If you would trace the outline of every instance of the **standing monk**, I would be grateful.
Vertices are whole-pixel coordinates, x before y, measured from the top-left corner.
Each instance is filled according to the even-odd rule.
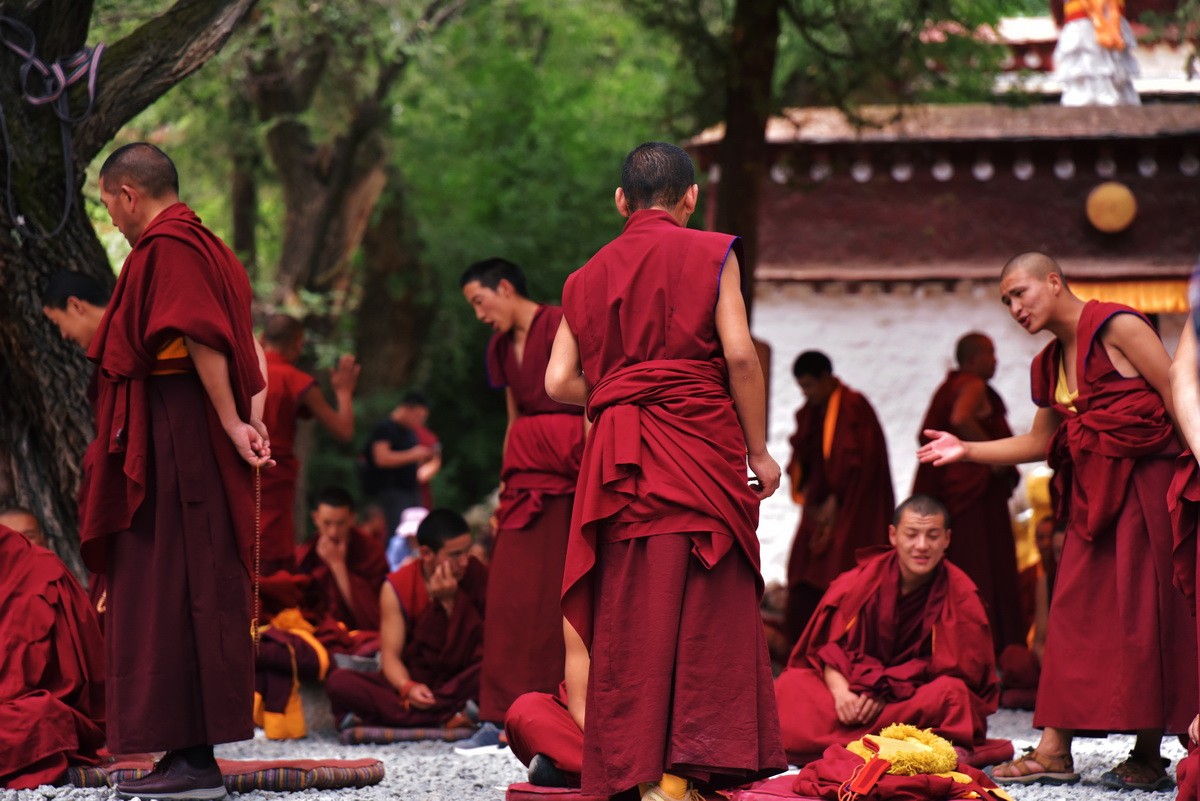
[[[1019,480],[1019,473],[1012,467],[991,467],[982,464],[960,463],[940,468],[921,463],[914,479],[913,493],[932,496],[946,505],[956,533],[945,555],[972,579],[985,603],[997,654],[1010,644],[1024,644],[1026,634],[1021,615],[1015,546],[1007,501]],[[955,353],[958,369],[950,371],[932,399],[920,430],[947,430],[966,441],[987,441],[1011,437],[1013,433],[1006,419],[1006,406],[988,382],[995,374],[997,363],[993,341],[982,333],[968,333],[958,340]],[[924,444],[929,438],[920,434],[919,443]]]
[[[1036,750],[993,771],[997,783],[1077,783],[1070,748],[1075,730],[1138,733],[1132,754],[1100,779],[1107,786],[1125,789],[1160,789],[1171,786],[1160,753],[1161,735],[1185,732],[1197,704],[1195,632],[1182,596],[1172,588],[1170,525],[1165,498],[1179,446],[1175,437],[1168,377],[1170,359],[1148,320],[1126,305],[1079,300],[1070,290],[1058,264],[1042,253],[1024,253],[1010,260],[1001,274],[1001,298],[1015,320],[1030,333],[1048,330],[1056,336],[1032,364],[1032,396],[1039,407],[1029,433],[993,441],[964,441],[949,432],[927,430],[931,441],[918,450],[920,460],[938,465],[967,460],[994,465],[1046,460],[1055,471],[1055,516],[1066,537],[1056,575],[1034,721],[1044,732]]]
[[[564,660],[560,591],[574,496],[583,446],[584,424],[581,408],[553,401],[546,393],[546,369],[563,312],[560,307],[540,304],[527,297],[524,274],[518,266],[498,257],[472,264],[461,277],[462,292],[479,320],[495,330],[487,349],[487,371],[492,387],[505,388],[508,418],[501,475],[500,504],[496,512],[497,532],[489,573],[480,702],[481,729],[456,749],[461,753],[497,747],[508,706],[526,692],[553,692],[563,678]]]
[[[290,315],[276,314],[269,317],[261,333],[267,368],[268,393],[266,397],[263,421],[272,437],[272,453],[277,465],[263,475],[261,570],[264,576],[280,570],[293,570],[293,554],[296,546],[295,497],[300,464],[293,450],[298,418],[313,417],[338,440],[346,443],[353,437],[354,427],[353,394],[360,369],[352,355],[343,355],[329,377],[337,406],[330,406],[314,378],[293,365],[303,351],[305,332],[302,324]]]
[[[244,269],[230,250],[178,198],[178,178],[172,162],[158,147],[138,142],[118,148],[103,164],[99,178],[101,197],[114,223],[132,246],[88,355],[98,365],[97,434],[85,457],[81,507],[81,549],[89,569],[105,573],[108,591],[106,621],[108,748],[115,753],[167,751],[149,775],[117,785],[121,796],[219,798],[226,792],[211,746],[252,737],[253,664],[248,569],[253,565],[255,470],[272,464],[261,416],[265,387],[261,358],[250,324],[251,289]]]
[[[886,545],[886,533],[895,502],[884,434],[872,406],[862,394],[846,386],[834,374],[830,359],[820,351],[805,351],[793,363],[793,374],[807,402],[796,414],[796,430],[791,439],[793,454],[788,470],[794,500],[804,508],[790,554],[788,568],[788,602],[785,625],[790,647],[797,641],[829,585],[838,575],[856,565],[855,552],[862,547]]]
[[[612,795],[638,787],[648,801],[699,797],[692,784],[719,789],[779,771],[785,764],[768,657],[758,603],[762,590],[756,532],[759,502],[777,489],[781,470],[765,448],[765,388],[742,299],[737,237],[685,229],[699,194],[690,157],[675,145],[653,142],[638,146],[625,160],[614,202],[627,221],[623,233],[568,278],[564,290],[564,315],[546,377],[547,390],[558,400],[584,405],[594,426],[587,441],[563,579],[563,612],[591,653],[581,790],[586,795]],[[747,485],[747,466],[759,485]]]

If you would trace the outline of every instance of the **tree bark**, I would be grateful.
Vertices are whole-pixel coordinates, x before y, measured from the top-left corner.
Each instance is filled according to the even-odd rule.
[[[765,138],[767,125],[772,108],[773,81],[780,30],[781,0],[737,0],[731,27],[728,70],[726,76],[726,129],[719,151],[720,177],[716,192],[715,230],[741,235],[743,242],[745,263],[741,265],[742,288],[748,314],[752,312],[755,264],[757,257],[760,184],[767,169],[768,151]]]
[[[393,171],[388,180],[388,189],[375,220],[364,236],[362,246],[363,283],[356,338],[356,353],[362,366],[359,384],[360,392],[367,393],[402,388],[410,379],[413,368],[421,354],[421,345],[428,337],[435,310],[429,300],[435,288],[434,274],[420,258],[421,245],[409,210],[402,176]]]
[[[111,286],[114,280],[104,251],[83,208],[82,185],[86,167],[122,125],[214,55],[255,0],[183,0],[112,45],[101,60],[94,114],[73,130],[73,183],[67,187],[58,120],[47,107],[33,107],[22,99],[18,76],[21,60],[9,50],[0,48],[0,105],[4,109],[14,164],[10,187],[14,208],[0,202],[0,377],[5,391],[0,395],[0,502],[27,506],[39,516],[53,548],[75,572],[84,574],[78,552],[77,494],[82,454],[92,436],[92,416],[85,394],[92,368],[76,345],[64,341],[41,312],[40,292],[50,277],[63,268],[84,272]],[[91,0],[34,0],[5,4],[5,13],[30,26],[36,38],[38,56],[49,62],[84,46],[92,12]],[[64,229],[56,237],[45,239],[20,235],[14,216],[23,216],[33,231],[52,231],[68,199],[72,206]],[[71,93],[73,111],[84,106],[84,88],[78,84]]]

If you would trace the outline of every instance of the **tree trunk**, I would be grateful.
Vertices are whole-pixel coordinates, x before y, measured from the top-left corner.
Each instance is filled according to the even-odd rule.
[[[251,275],[258,275],[257,252],[257,226],[259,218],[258,178],[262,162],[262,155],[258,140],[254,133],[254,110],[249,98],[238,88],[231,89],[229,112],[230,119],[235,123],[232,127],[230,192],[232,227],[232,239],[230,246]]]
[[[742,286],[748,313],[752,311],[755,263],[757,256],[760,183],[767,167],[766,127],[772,108],[772,86],[780,27],[781,0],[737,0],[731,27],[726,89],[726,127],[719,154],[720,178],[716,191],[715,230],[742,236],[746,262],[741,267]]]
[[[416,231],[416,224],[409,214],[403,177],[393,173],[388,180],[388,189],[374,222],[364,236],[362,246],[363,298],[358,314],[356,352],[362,367],[359,383],[360,391],[366,393],[399,388],[408,382],[419,357],[421,345],[429,336],[434,310],[430,300],[436,286],[431,269],[420,260],[421,247]]]
[[[0,48],[0,105],[4,110],[14,164],[10,189],[15,208],[0,203],[0,382],[0,502],[26,505],[39,516],[53,548],[81,576],[76,498],[81,471],[80,458],[92,435],[92,415],[84,395],[92,368],[77,347],[61,339],[56,329],[41,313],[40,292],[49,278],[63,268],[87,273],[112,286],[113,275],[83,207],[82,188],[85,168],[122,125],[214,55],[255,0],[183,0],[111,46],[101,62],[94,113],[73,130],[73,183],[67,187],[58,121],[47,107],[33,107],[23,100],[17,74],[22,62],[10,50]],[[48,62],[74,52],[85,44],[92,11],[90,0],[30,0],[5,4],[5,12],[32,28],[39,56]],[[20,215],[33,231],[48,232],[55,227],[69,196],[72,207],[64,229],[54,238],[44,239],[20,235],[14,217]],[[77,84],[70,96],[76,113],[85,106],[84,88]]]

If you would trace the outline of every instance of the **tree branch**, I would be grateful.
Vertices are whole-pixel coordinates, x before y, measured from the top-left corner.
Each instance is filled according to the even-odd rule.
[[[147,22],[109,48],[101,62],[96,100],[92,115],[77,128],[75,135],[76,164],[86,167],[123,125],[215,55],[254,5],[257,0],[180,0],[171,9]]]

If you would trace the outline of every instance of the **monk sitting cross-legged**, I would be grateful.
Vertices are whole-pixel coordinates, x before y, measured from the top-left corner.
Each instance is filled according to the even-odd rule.
[[[437,508],[422,521],[417,532],[419,557],[389,575],[380,593],[381,627],[381,673],[366,673],[344,669],[332,671],[325,685],[336,717],[344,722],[351,714],[364,724],[403,727],[444,726],[462,710],[468,701],[478,698],[482,657],[484,607],[488,569],[468,555],[473,539],[466,521],[455,512]]]
[[[843,744],[891,723],[904,723],[928,729],[966,749],[986,739],[986,717],[997,709],[998,691],[990,629],[977,589],[964,572],[942,558],[951,538],[945,507],[933,498],[917,495],[901,503],[888,530],[892,548],[868,558],[833,582],[791,655],[788,666],[774,683],[788,759],[802,763],[817,758],[830,744]]]

